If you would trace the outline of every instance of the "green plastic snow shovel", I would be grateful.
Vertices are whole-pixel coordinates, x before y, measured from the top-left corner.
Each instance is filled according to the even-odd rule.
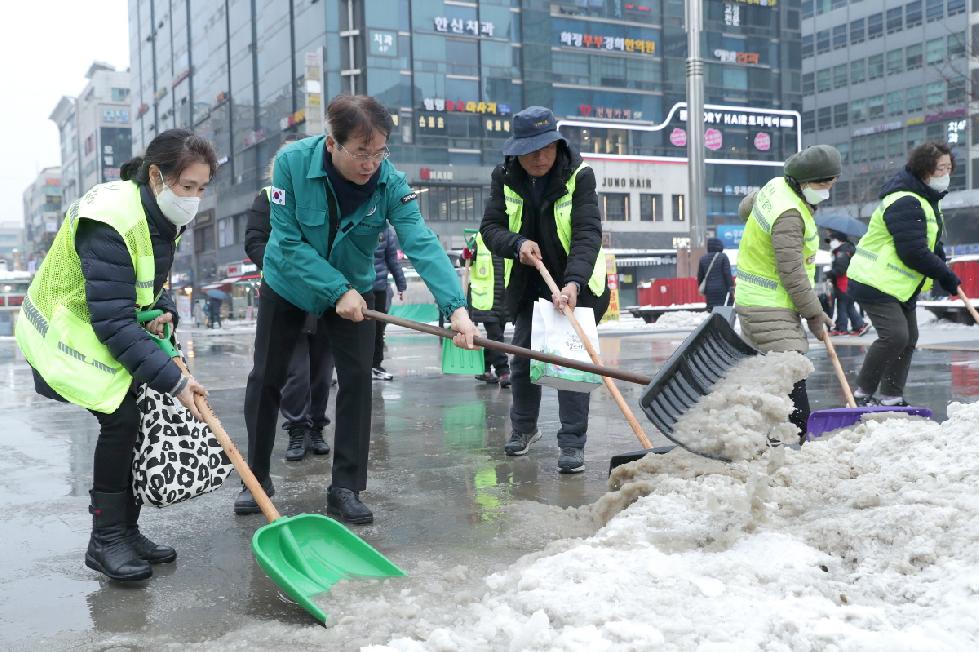
[[[318,514],[304,514],[283,517],[277,510],[211,409],[206,399],[198,394],[195,398],[196,406],[254,498],[269,523],[256,531],[252,538],[252,550],[257,561],[270,578],[290,597],[321,623],[325,624],[328,615],[312,600],[316,595],[329,591],[339,580],[406,576],[405,572],[340,523],[331,518]],[[183,373],[189,374],[184,362],[169,340],[169,326],[162,338],[151,335],[172,357]],[[140,322],[152,320],[163,312],[156,310],[139,313]]]

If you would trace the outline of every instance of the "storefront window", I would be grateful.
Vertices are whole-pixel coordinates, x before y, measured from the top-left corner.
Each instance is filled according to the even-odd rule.
[[[640,195],[640,221],[660,222],[664,222],[663,205],[663,196],[660,194],[648,194],[644,193]]]
[[[629,212],[628,208],[629,200],[629,194],[625,193],[602,193],[601,195],[604,208],[604,213],[606,221],[629,221]]]

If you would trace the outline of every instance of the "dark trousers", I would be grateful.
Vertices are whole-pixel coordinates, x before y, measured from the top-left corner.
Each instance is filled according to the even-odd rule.
[[[806,379],[796,382],[789,396],[792,401],[794,408],[789,417],[789,421],[799,429],[800,436],[806,435],[807,429],[807,422],[811,413],[811,409],[807,392]]]
[[[334,367],[332,354],[328,341],[325,346],[318,347],[323,358],[315,359],[310,357],[311,345],[310,341],[318,335],[301,334],[298,338],[289,365],[287,378],[281,393],[280,411],[283,417],[285,429],[304,428],[322,431],[329,422],[326,413]]]
[[[512,402],[510,412],[511,425],[514,432],[523,433],[532,433],[536,429],[540,408],[542,387],[530,382],[530,360],[521,356],[514,356],[510,365],[512,388]],[[559,417],[561,424],[557,437],[559,447],[584,448],[586,442],[590,400],[590,394],[579,392],[558,390]],[[530,349],[533,312],[533,304],[529,304],[521,308],[516,318],[513,344]]]
[[[863,327],[864,323],[855,302],[847,293],[835,290],[836,310],[836,315],[835,330],[845,332],[849,330],[857,330]]]
[[[376,330],[375,335],[373,359],[372,365],[374,368],[381,367],[384,357],[384,332],[386,324],[383,322],[376,322],[375,325]],[[373,292],[374,302],[374,309],[380,312],[387,313],[387,289],[383,290],[376,290]]]
[[[139,428],[140,418],[136,395],[135,385],[132,385],[118,408],[112,413],[108,414],[94,411],[90,411],[97,419],[100,425],[100,433],[97,441],[94,455],[93,490],[98,492],[117,493],[130,490],[131,470],[134,453],[134,447]]]
[[[322,347],[327,346],[332,350],[339,387],[336,399],[336,419],[332,485],[358,491],[365,489],[369,448],[372,396],[372,380],[370,363],[374,338],[374,322],[368,319],[358,323],[338,317],[334,309],[328,309],[317,322],[317,337],[310,339],[310,359],[322,360]],[[282,388],[287,375],[289,362],[305,320],[306,313],[279,296],[264,282],[261,289],[260,309],[256,327],[254,363],[246,388],[244,413],[248,437],[248,463],[259,480],[268,478]],[[370,308],[374,303],[373,293],[362,295]]]
[[[495,369],[497,376],[509,372],[509,364],[507,356],[505,353],[487,348],[484,348],[484,358],[485,368],[488,373],[490,369]],[[499,342],[504,342],[504,324],[497,321],[488,321],[483,323],[486,333],[487,339]]]
[[[896,301],[863,303],[862,305],[878,334],[878,338],[869,348],[858,377],[859,388],[866,394],[875,394],[879,388],[880,394],[888,396],[903,396],[911,361],[918,337],[918,331],[914,303],[902,304]]]
[[[729,292],[725,290],[722,292],[708,291],[705,295],[706,308],[709,312],[714,307],[728,305]]]

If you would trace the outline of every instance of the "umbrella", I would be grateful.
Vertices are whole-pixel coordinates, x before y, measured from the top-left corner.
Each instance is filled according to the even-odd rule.
[[[855,218],[846,215],[836,214],[821,215],[817,214],[815,221],[818,226],[823,228],[840,232],[850,236],[861,237],[867,232],[867,225]]]
[[[206,290],[207,297],[223,300],[227,299],[229,295],[225,292],[221,290],[215,289]]]

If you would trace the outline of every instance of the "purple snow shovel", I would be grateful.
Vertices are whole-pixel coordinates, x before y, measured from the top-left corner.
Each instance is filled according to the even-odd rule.
[[[811,440],[828,432],[853,425],[859,422],[864,414],[882,412],[899,412],[914,416],[930,418],[932,414],[931,410],[923,407],[873,406],[857,407],[848,382],[828,333],[825,332],[823,340],[836,375],[845,396],[847,407],[822,410],[812,412],[807,421],[807,440]]]

